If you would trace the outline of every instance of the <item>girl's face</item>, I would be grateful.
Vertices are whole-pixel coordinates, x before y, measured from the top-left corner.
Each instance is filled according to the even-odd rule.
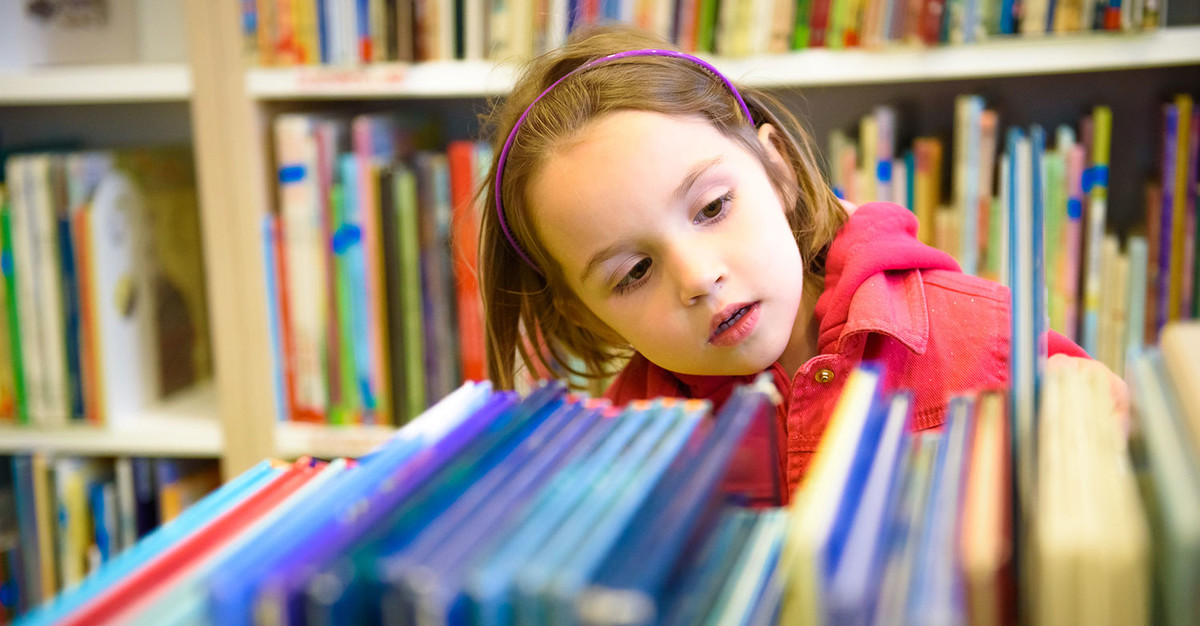
[[[550,156],[530,184],[529,197],[537,230],[549,253],[560,263],[570,287],[588,309],[647,359],[669,370],[685,374],[738,375],[758,373],[780,358],[791,343],[801,350],[805,329],[796,327],[803,282],[803,264],[781,201],[758,158],[723,135],[706,120],[640,111],[623,111],[604,116],[583,129],[577,139]],[[776,161],[783,161],[769,140],[773,129],[763,125],[758,137]]]

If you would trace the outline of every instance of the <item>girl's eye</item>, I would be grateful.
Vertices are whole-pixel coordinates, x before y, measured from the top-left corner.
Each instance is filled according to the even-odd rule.
[[[711,202],[702,208],[693,220],[694,224],[704,223],[722,219],[726,212],[728,205],[732,198],[732,193],[726,193]]]
[[[614,291],[619,294],[624,293],[640,284],[641,279],[648,273],[652,261],[648,258],[643,258],[621,279],[615,287]]]

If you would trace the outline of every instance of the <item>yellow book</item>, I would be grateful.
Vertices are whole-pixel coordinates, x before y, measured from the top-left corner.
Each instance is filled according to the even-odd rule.
[[[974,626],[1000,626],[1011,613],[1013,596],[1008,577],[1012,558],[1011,491],[1009,477],[1009,444],[1007,415],[1003,396],[997,393],[987,393],[979,397],[973,443],[970,447],[960,535],[960,560],[965,584],[969,621]]]
[[[37,519],[42,522],[37,525],[37,548],[40,567],[40,583],[43,601],[49,601],[57,594],[59,576],[58,578],[55,542],[56,516],[54,495],[52,491],[51,460],[43,453],[35,451],[31,454],[34,498]]]
[[[1100,368],[1064,364],[1050,367],[1044,380],[1037,452],[1037,484],[1030,512],[1029,561],[1032,624],[1134,625],[1148,623],[1150,602],[1150,542],[1148,529],[1112,393],[1109,373]]]

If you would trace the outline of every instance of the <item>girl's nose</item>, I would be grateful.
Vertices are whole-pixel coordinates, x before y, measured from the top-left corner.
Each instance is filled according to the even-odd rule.
[[[705,247],[691,246],[679,250],[672,258],[673,269],[678,281],[680,299],[684,306],[689,306],[696,304],[719,291],[725,280],[725,272],[717,256]]]

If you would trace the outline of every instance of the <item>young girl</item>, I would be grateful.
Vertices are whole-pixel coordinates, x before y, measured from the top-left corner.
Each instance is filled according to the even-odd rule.
[[[823,179],[811,140],[790,113],[759,92],[738,88],[703,60],[671,50],[663,41],[635,30],[611,28],[577,34],[566,46],[533,61],[492,117],[496,148],[482,224],[480,258],[491,376],[500,388],[511,388],[519,363],[532,371],[562,371],[582,363],[581,375],[603,379],[623,367],[605,395],[616,403],[665,395],[711,399],[718,408],[736,386],[769,371],[782,396],[773,433],[751,433],[735,461],[734,482],[755,501],[784,503],[798,484],[849,372],[865,358],[884,363],[887,387],[913,390],[915,429],[939,427],[949,398],[961,392],[1006,386],[1009,377],[1010,297],[1006,287],[963,273],[951,256],[916,240],[917,221],[910,211],[887,202],[843,207]],[[1087,357],[1075,344],[1052,332],[1049,352]],[[771,457],[770,441],[777,442],[778,469],[754,461]]]

